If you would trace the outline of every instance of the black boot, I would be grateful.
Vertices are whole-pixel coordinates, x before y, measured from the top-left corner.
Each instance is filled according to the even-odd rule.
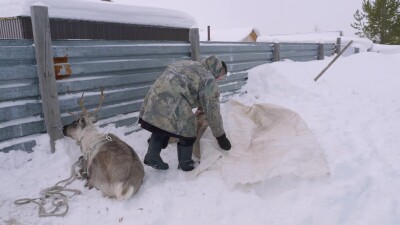
[[[194,162],[192,159],[193,144],[192,144],[188,146],[181,145],[180,143],[177,144],[178,160],[179,164],[178,165],[178,169],[182,169],[184,171],[190,171],[194,169],[195,168],[194,163]]]
[[[160,158],[160,153],[162,149],[167,147],[168,143],[169,137],[163,136],[156,134],[154,134],[154,132],[148,141],[149,145],[147,154],[145,156],[144,160],[144,164],[152,167],[159,170],[167,170],[169,167],[169,165],[163,161],[161,157]]]

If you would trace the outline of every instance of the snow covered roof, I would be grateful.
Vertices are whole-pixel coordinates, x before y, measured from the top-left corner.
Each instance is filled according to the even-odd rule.
[[[251,27],[243,27],[239,28],[223,29],[214,30],[211,27],[210,36],[211,41],[227,41],[238,42],[243,41],[253,32],[258,35],[259,37],[260,33],[257,28]],[[200,32],[200,40],[203,41],[207,41],[208,35],[207,30],[203,30],[201,31]]]
[[[43,3],[49,7],[49,14],[51,18],[82,20],[135,24],[161,26],[183,28],[192,28],[197,27],[197,23],[193,17],[185,13],[179,11],[167,9],[148,7],[138,6],[98,0],[1,0],[0,14],[0,18],[6,18],[24,16],[30,16],[30,6],[33,4]]]

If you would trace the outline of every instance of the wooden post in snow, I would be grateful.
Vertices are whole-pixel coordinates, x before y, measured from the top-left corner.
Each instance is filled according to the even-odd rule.
[[[199,29],[197,28],[191,28],[189,31],[189,37],[191,48],[191,59],[194,61],[199,61],[200,59],[200,43],[199,38],[200,40],[199,33]]]
[[[274,50],[273,51],[273,61],[275,62],[280,61],[280,44],[278,43],[274,43],[273,46]]]
[[[336,47],[335,51],[336,55],[337,53],[338,55],[341,50],[341,39],[342,38],[338,37],[336,42],[336,46],[334,47]]]
[[[211,33],[210,26],[207,26],[207,41],[210,41],[211,40],[211,36],[210,31]]]
[[[318,76],[314,78],[315,83],[324,73],[337,59],[341,56],[343,52],[347,50],[348,47],[352,44],[353,40],[351,40],[339,53],[326,67],[322,70]]]
[[[324,45],[323,43],[319,43],[318,46],[318,60],[323,60],[324,58]]]
[[[35,50],[37,66],[37,73],[39,80],[40,91],[45,124],[47,132],[50,137],[51,152],[55,152],[55,141],[63,137],[62,131],[62,127],[59,104],[55,76],[54,66],[52,53],[52,49],[49,17],[48,16],[48,8],[45,6],[34,5],[30,7]]]

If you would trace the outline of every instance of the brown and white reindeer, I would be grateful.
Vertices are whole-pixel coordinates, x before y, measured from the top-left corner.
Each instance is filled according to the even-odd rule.
[[[84,106],[83,93],[79,101],[79,106],[83,109],[77,120],[68,125],[64,126],[63,131],[64,135],[72,138],[80,145],[83,157],[82,171],[88,175],[80,174],[83,177],[87,177],[87,181],[86,186],[90,189],[94,187],[102,192],[104,196],[110,197],[114,197],[120,200],[128,199],[140,189],[144,175],[144,171],[143,164],[134,150],[126,143],[113,134],[104,134],[99,132],[94,124],[97,120],[97,114],[105,97],[102,89],[99,105],[93,112],[89,112]]]

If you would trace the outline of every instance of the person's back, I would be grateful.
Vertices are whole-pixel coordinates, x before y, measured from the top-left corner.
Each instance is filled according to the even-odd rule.
[[[198,95],[205,83],[214,80],[214,78],[210,72],[200,63],[195,61],[179,61],[167,67],[163,74],[156,80],[151,89],[151,96],[160,95],[157,97],[161,98],[163,97],[167,99],[173,97],[173,100],[177,100],[183,96],[193,107],[192,108],[198,107],[199,104],[197,99]],[[166,101],[170,102],[172,99]]]
[[[161,76],[153,84],[146,97],[142,109],[139,117],[143,120],[159,128],[174,134],[185,137],[194,137],[196,131],[195,118],[192,109],[200,106],[199,96],[208,85],[212,85],[215,80],[211,72],[204,67],[200,62],[192,61],[179,61],[168,66]],[[217,88],[214,92],[215,98],[219,98],[219,92]]]

